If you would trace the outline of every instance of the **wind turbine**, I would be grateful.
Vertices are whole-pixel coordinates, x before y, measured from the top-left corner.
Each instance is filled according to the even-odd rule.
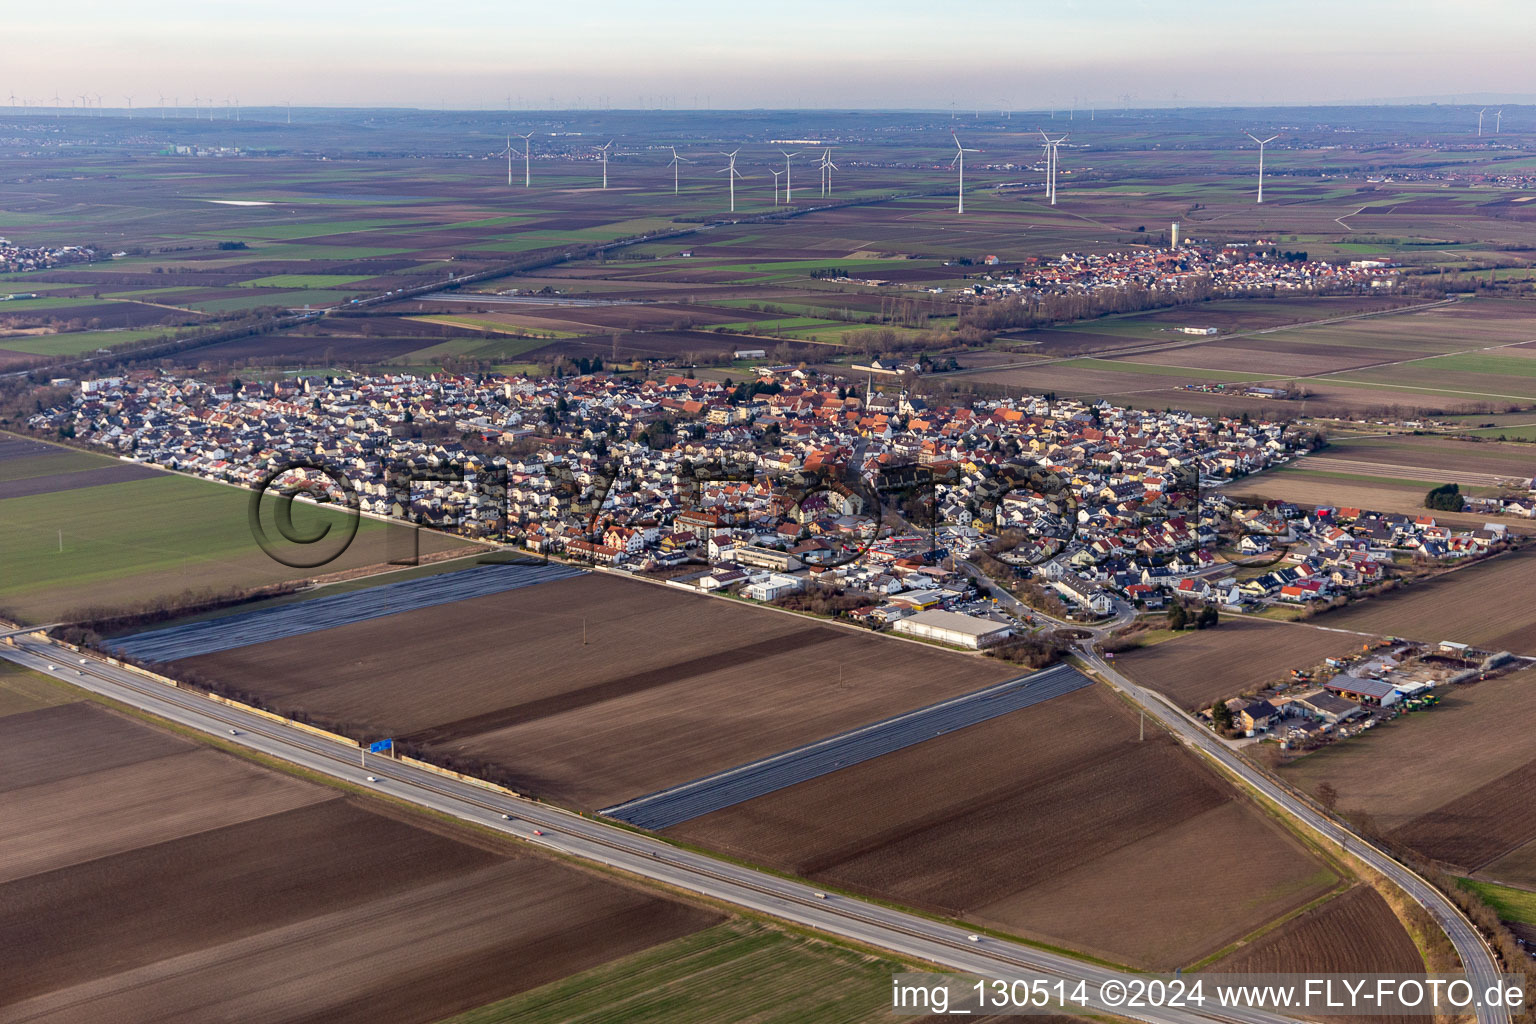
[[[1257,203],[1261,204],[1263,200],[1263,182],[1264,148],[1268,143],[1274,141],[1278,136],[1273,136],[1267,139],[1261,140],[1251,134],[1252,133],[1244,133],[1255,142],[1259,144],[1259,165]]]
[[[952,132],[952,138],[954,139],[957,150],[956,156],[952,161],[950,167],[955,167],[958,163],[959,173],[957,195],[957,213],[964,214],[963,198],[964,166],[964,153],[969,152],[979,152],[979,149],[967,149],[960,144],[957,135]]]
[[[501,152],[494,155],[499,156],[505,156],[507,161],[507,183],[510,188],[513,184],[512,177],[512,163],[513,149],[510,143],[510,133],[506,140],[506,148]]]
[[[780,149],[780,151],[785,157],[785,201],[786,205],[792,203],[792,193],[791,174],[790,169],[792,156],[797,155],[799,151],[790,152]],[[775,193],[777,198],[777,188]]]
[[[1043,130],[1039,130],[1044,142],[1044,149],[1047,163],[1046,176],[1046,193],[1050,205],[1055,205],[1057,197],[1057,171],[1059,159],[1059,145],[1069,137],[1065,135],[1053,140]]]
[[[735,210],[734,201],[734,181],[740,177],[744,178],[736,168],[736,159],[739,149],[738,150],[719,154],[728,158],[728,165],[716,172],[727,174],[730,187],[730,210],[733,214]]]
[[[1501,129],[1501,124],[1502,110],[1500,109],[1496,114],[1495,134],[1499,134]]]
[[[608,162],[611,149],[614,143],[611,139],[610,142],[599,148],[602,162],[602,189],[606,190],[608,186]]]
[[[831,147],[824,151],[820,165],[823,179],[822,196],[829,196],[832,191],[832,171],[838,169],[831,157]]]
[[[158,94],[159,106],[161,113],[161,119],[165,119],[166,115],[166,110],[164,106],[164,101],[166,97],[162,94]]]
[[[1483,126],[1483,118],[1486,108],[1484,108],[1478,111],[1478,128],[1477,133],[1480,138],[1484,132],[1482,132]]]
[[[133,96],[124,94],[127,101],[128,107],[128,119],[131,121],[133,117]]]
[[[678,155],[674,147],[670,147],[672,154],[672,161],[668,164],[674,171],[674,195],[679,194],[679,167],[681,163],[691,161]]]
[[[524,152],[525,166],[525,188],[531,187],[531,174],[530,153],[531,137],[534,132],[530,132],[523,135],[516,136],[524,140],[525,144]]]
[[[12,108],[16,107],[18,97],[12,91],[9,96],[9,102]]]
[[[291,115],[291,100],[285,101],[286,111],[286,123],[290,125],[292,124]]]
[[[779,204],[779,190],[778,188],[780,176],[787,172],[770,168],[770,172],[774,177],[774,204],[777,208]]]

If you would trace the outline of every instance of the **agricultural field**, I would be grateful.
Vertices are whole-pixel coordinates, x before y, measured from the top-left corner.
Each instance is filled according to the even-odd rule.
[[[30,825],[0,836],[0,939],[10,953],[0,965],[0,1017],[47,1021],[88,1019],[251,1020],[306,1015],[339,1021],[372,1020],[382,999],[394,1020],[433,1022],[717,925],[720,915],[522,852],[516,844],[461,831],[272,771],[81,701],[0,717],[0,739],[22,768],[0,782],[2,817]]]
[[[1023,673],[1004,663],[876,637],[843,626],[604,574],[591,574],[171,663],[170,674],[213,681],[358,736],[392,736],[401,744],[542,798],[594,810]],[[422,678],[452,685],[421,686]]]
[[[1207,969],[1214,973],[1422,973],[1426,967],[1414,941],[1383,898],[1371,887],[1360,884],[1287,922],[1210,965]]]
[[[1339,610],[1316,621],[1327,626],[1428,641],[1451,640],[1494,651],[1507,649],[1517,654],[1536,654],[1536,609],[1528,599],[1536,582],[1536,552],[1521,550],[1476,563]]]
[[[1334,871],[1155,728],[1139,741],[1137,716],[1102,686],[1093,686],[684,823],[666,834],[844,889],[968,920],[1049,944],[1069,946],[1124,965],[1167,970],[1194,962],[1331,890],[1339,881]],[[1245,897],[1239,906],[1211,879],[1241,878]]]
[[[17,478],[0,481],[0,563],[7,568],[0,586],[0,608],[25,621],[46,622],[72,611],[118,607],[194,592],[222,592],[312,576],[314,571],[291,568],[271,559],[256,542],[249,523],[250,491],[57,447],[0,436],[0,475],[15,457]],[[411,551],[407,528],[364,517],[349,549],[322,571],[334,572],[385,563]],[[301,504],[294,507],[295,530],[313,531],[326,521],[341,526],[337,512]],[[420,534],[422,554],[469,547],[457,539],[426,531]],[[269,536],[277,536],[264,510]]]
[[[1354,634],[1325,631],[1303,624],[1286,623],[1225,614],[1218,628],[1187,632],[1171,639],[1116,655],[1116,667],[1138,683],[1159,691],[1191,711],[1209,707],[1211,702],[1287,678],[1290,669],[1313,667],[1327,658],[1357,651],[1366,638]]]
[[[1425,479],[1383,476],[1380,465],[1350,466],[1347,460],[1324,461],[1308,455],[1282,467],[1245,477],[1223,489],[1251,503],[1266,500],[1285,501],[1305,507],[1348,507],[1413,516],[1432,515],[1438,524],[1464,529],[1476,529],[1491,521],[1503,522],[1512,533],[1536,533],[1536,523],[1525,519],[1464,512],[1429,511],[1423,503],[1429,489],[1458,477],[1483,478],[1489,474],[1403,468],[1399,472],[1417,474]],[[1463,492],[1473,496],[1496,493],[1491,486],[1463,486]]]
[[[1467,879],[1462,879],[1462,884],[1476,892],[1505,920],[1513,923],[1536,927],[1536,891]]]
[[[1409,478],[1439,483],[1456,482],[1465,487],[1493,486],[1513,482],[1528,484],[1536,472],[1536,451],[1523,444],[1472,441],[1417,435],[1399,435],[1388,437],[1332,438],[1328,447],[1306,457],[1305,464],[1310,467],[1369,475]]]
[[[1204,412],[1264,412],[1271,415],[1410,415],[1427,412],[1497,411],[1536,402],[1528,380],[1536,370],[1527,344],[1533,341],[1529,305],[1519,300],[1482,298],[1424,308],[1403,305],[1403,300],[1335,299],[1233,300],[1091,320],[1065,327],[1005,334],[1008,345],[1031,344],[1035,353],[1057,359],[1046,365],[971,372],[975,380],[1154,407],[1173,406]],[[1284,383],[1305,388],[1306,401],[1275,403],[1230,392],[1188,391],[1186,384]],[[1222,334],[1198,342],[1172,331],[1179,325],[1218,327]],[[1101,352],[1104,358],[1079,358]]]
[[[54,706],[73,701],[72,697],[45,676],[19,667],[8,661],[0,661],[0,717]]]
[[[1430,711],[1406,716],[1359,736],[1294,760],[1281,769],[1284,778],[1314,793],[1325,781],[1337,790],[1339,811],[1360,821],[1362,815],[1372,829],[1430,856],[1482,877],[1536,887],[1536,805],[1528,798],[1536,779],[1536,706],[1529,699],[1531,685],[1536,685],[1536,668],[1443,691],[1441,704]]]
[[[588,1024],[621,1019],[628,1024],[671,1024],[722,1019],[795,1022],[799,1024],[860,1024],[889,1021],[890,975],[911,968],[899,962],[866,955],[753,923],[733,920],[446,1020],[442,1024]],[[1074,1017],[1047,1018],[1042,1024],[1068,1024]],[[910,1018],[921,1024],[936,1024],[940,1018]],[[1005,1018],[975,1018],[1000,1024]]]

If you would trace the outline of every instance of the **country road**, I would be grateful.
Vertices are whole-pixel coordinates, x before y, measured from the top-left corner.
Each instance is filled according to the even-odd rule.
[[[193,691],[169,686],[34,636],[20,636],[0,646],[0,657],[113,700],[314,772],[520,839],[558,854],[571,856],[842,938],[962,972],[992,977],[1012,977],[1021,971],[1093,986],[1119,976],[1118,972],[1060,954],[983,935],[974,942],[964,928],[841,894],[821,894],[809,885],[677,847],[655,838],[375,755],[217,703]],[[1250,1009],[1113,1008],[1094,999],[1089,1005],[1103,1013],[1161,1024],[1190,1024],[1212,1020],[1243,1024],[1289,1024],[1290,1018]]]
[[[1140,686],[1111,667],[1087,642],[1078,646],[1078,652],[1089,667],[1163,723],[1182,742],[1209,757],[1318,836],[1342,848],[1397,885],[1431,914],[1455,947],[1468,977],[1480,991],[1497,983],[1502,976],[1493,953],[1475,927],[1447,897],[1426,880],[1337,821],[1227,747],[1212,731],[1206,728],[1157,693]],[[1510,1024],[1508,1009],[1477,1008],[1477,1024]]]

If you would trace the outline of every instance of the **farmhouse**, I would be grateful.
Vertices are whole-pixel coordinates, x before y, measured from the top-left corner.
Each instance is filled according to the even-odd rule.
[[[1000,642],[1011,633],[1010,627],[984,618],[958,613],[935,610],[926,610],[898,620],[894,627],[894,631],[957,646],[979,649]]]

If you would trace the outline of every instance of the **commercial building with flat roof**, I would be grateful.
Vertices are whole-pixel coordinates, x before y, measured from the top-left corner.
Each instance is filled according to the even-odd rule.
[[[928,610],[897,620],[893,628],[897,632],[967,648],[978,649],[1000,642],[1010,635],[1011,627],[985,618],[947,611]]]

